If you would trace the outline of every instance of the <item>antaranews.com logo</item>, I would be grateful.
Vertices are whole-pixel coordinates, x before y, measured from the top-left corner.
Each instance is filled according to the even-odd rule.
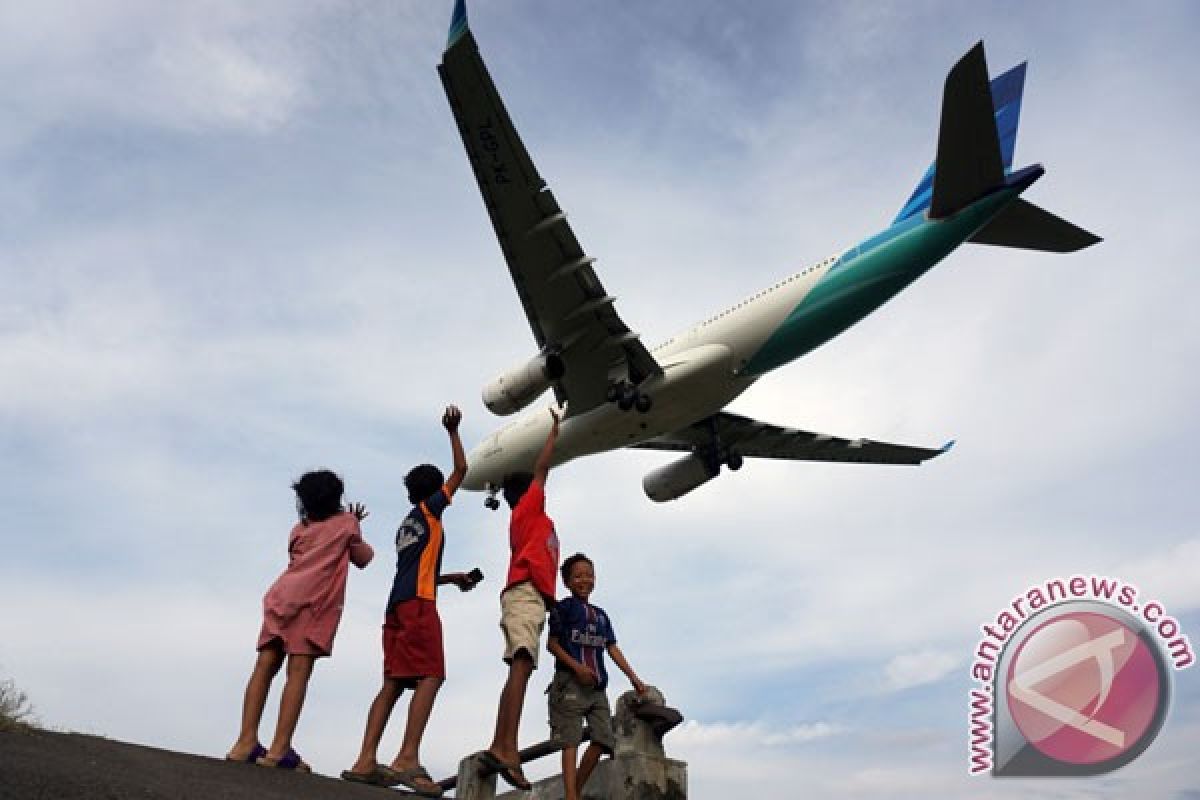
[[[1162,726],[1170,701],[1170,673],[1190,667],[1194,660],[1190,641],[1159,601],[1141,602],[1137,587],[1113,578],[1077,575],[1028,588],[984,626],[971,667],[971,677],[979,685],[969,691],[969,771],[973,776],[990,772],[995,776],[1073,776],[1105,773],[1131,762],[1151,744]]]

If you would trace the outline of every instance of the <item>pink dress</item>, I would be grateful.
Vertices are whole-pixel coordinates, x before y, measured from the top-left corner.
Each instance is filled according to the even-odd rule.
[[[260,651],[276,639],[281,640],[286,654],[326,656],[331,654],[334,637],[342,615],[349,562],[362,569],[372,560],[374,553],[370,545],[363,540],[358,520],[352,513],[344,512],[319,522],[298,523],[289,534],[289,564],[263,597],[264,619],[258,642]]]

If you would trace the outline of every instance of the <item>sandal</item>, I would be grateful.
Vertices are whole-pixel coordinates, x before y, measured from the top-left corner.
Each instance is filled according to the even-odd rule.
[[[257,759],[255,763],[260,766],[264,767],[291,770],[304,773],[311,773],[311,767],[300,756],[295,750],[290,748],[283,757],[276,759],[271,758],[265,754]]]
[[[382,767],[377,765],[375,769],[368,773],[360,773],[349,770],[342,771],[340,775],[341,779],[350,782],[385,787],[390,787],[394,784],[389,781],[388,776],[384,775],[382,771]]]
[[[388,781],[389,786],[401,785],[423,796],[433,798],[440,798],[444,791],[442,787],[433,781],[426,769],[422,765],[403,770],[396,770],[390,767],[380,766],[376,771]]]
[[[247,756],[239,758],[234,756],[231,750],[226,756],[224,760],[232,762],[250,764],[255,764],[257,760],[267,754],[267,749],[257,742],[254,747]]]
[[[528,791],[532,789],[532,785],[525,777],[519,764],[509,764],[501,760],[487,749],[478,754],[488,770],[497,774],[511,786],[519,790]]]

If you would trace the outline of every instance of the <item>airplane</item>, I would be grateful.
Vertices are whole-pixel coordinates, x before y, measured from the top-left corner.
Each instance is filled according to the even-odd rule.
[[[840,437],[765,423],[722,410],[765,374],[815,349],[864,318],[965,242],[1055,252],[1074,252],[1102,239],[1019,197],[1045,172],[1040,163],[1013,171],[1012,162],[1026,68],[1025,62],[990,81],[981,40],[947,73],[935,160],[890,225],[881,232],[800,271],[680,333],[651,351],[621,318],[554,197],[526,151],[484,63],[467,20],[465,0],[456,0],[446,48],[438,71],[483,200],[538,349],[531,359],[506,371],[482,389],[483,404],[496,415],[510,415],[525,409],[550,388],[554,393],[553,413],[563,417],[552,464],[625,447],[665,451],[683,455],[643,477],[645,495],[657,503],[677,499],[716,477],[724,466],[737,471],[747,458],[916,465],[946,452],[953,444],[932,448]],[[486,491],[490,509],[505,475],[530,468],[550,431],[551,414],[539,409],[488,435],[469,455],[464,488]]]

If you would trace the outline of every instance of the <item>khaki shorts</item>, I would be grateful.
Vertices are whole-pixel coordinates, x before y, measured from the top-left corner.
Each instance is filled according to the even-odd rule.
[[[569,672],[561,669],[556,672],[548,691],[549,722],[551,730],[551,741],[565,748],[576,747],[582,742],[583,721],[586,717],[591,734],[591,741],[607,753],[612,754],[614,739],[610,708],[606,692],[594,687],[585,687]]]
[[[530,581],[523,581],[503,591],[501,595],[501,619],[499,623],[505,638],[505,648],[503,659],[509,664],[520,650],[524,650],[529,654],[535,669],[538,662],[540,638],[546,622],[547,610],[542,596]]]

